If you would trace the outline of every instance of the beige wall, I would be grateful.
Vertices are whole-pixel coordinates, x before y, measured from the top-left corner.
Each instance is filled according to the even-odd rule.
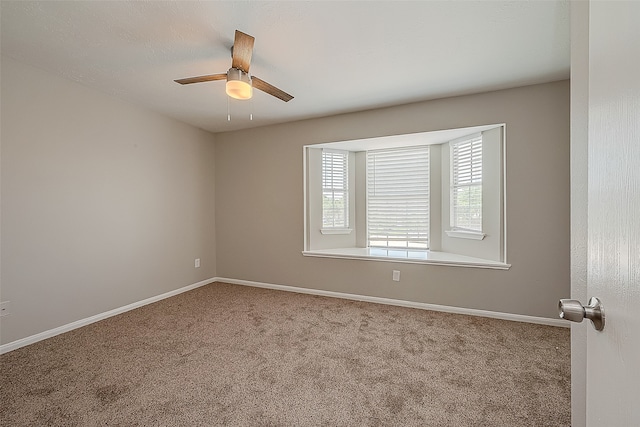
[[[216,276],[535,316],[556,317],[556,300],[569,295],[569,85],[567,81],[361,112],[242,131],[214,135],[2,57],[1,189],[2,193],[0,300],[11,301],[11,314],[0,321],[0,342],[4,344]],[[509,271],[303,257],[303,145],[319,143],[505,122],[507,126],[507,222]],[[392,269],[402,270],[401,283],[391,281]],[[195,257],[203,260],[200,270],[193,267]]]
[[[217,274],[222,277],[494,311],[555,318],[558,299],[569,296],[569,81],[553,83],[406,105],[216,135],[216,216]],[[512,267],[507,271],[425,265],[303,257],[303,146],[316,143],[491,124],[506,123],[507,237],[507,258]],[[400,283],[390,280],[393,269],[401,270]]]
[[[3,57],[1,73],[2,150],[1,165],[2,212],[1,221],[1,300],[10,300],[12,315],[1,318],[1,343],[7,343],[216,276],[214,201],[214,135],[130,105],[116,99]],[[194,258],[201,258],[202,268],[194,269]]]

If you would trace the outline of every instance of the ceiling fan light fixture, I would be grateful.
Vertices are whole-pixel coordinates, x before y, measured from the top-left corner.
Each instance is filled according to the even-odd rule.
[[[226,92],[230,97],[241,100],[251,99],[252,95],[252,89],[251,78],[248,74],[241,70],[236,68],[230,68],[227,73]]]
[[[226,80],[226,92],[229,97],[242,100],[251,99],[254,87],[259,90],[286,102],[292,100],[293,96],[270,84],[254,76],[248,75],[254,42],[254,37],[237,30],[235,32],[234,44],[231,50],[232,60],[231,68],[225,73],[220,73],[186,78],[175,80],[175,82],[182,85],[205,82],[222,80]]]

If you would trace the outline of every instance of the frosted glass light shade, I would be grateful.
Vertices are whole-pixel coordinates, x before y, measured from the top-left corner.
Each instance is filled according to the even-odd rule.
[[[226,93],[233,98],[243,100],[250,99],[252,96],[252,88],[250,75],[238,69],[232,68],[227,72]]]
[[[233,81],[228,81],[226,84],[226,93],[233,98],[243,100],[252,98],[252,86],[249,84],[242,81],[235,80]]]

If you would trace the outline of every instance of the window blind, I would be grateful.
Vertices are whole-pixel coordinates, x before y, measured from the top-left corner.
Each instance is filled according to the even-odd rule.
[[[428,249],[429,229],[429,146],[401,149],[368,151],[367,156],[367,220],[368,244],[372,247],[380,247],[418,249]]]
[[[348,152],[322,149],[322,181],[323,213],[322,217],[323,221],[323,228],[346,228],[349,226],[348,185]]]
[[[451,218],[452,229],[482,232],[482,136],[478,135],[471,138],[460,141],[451,144]]]

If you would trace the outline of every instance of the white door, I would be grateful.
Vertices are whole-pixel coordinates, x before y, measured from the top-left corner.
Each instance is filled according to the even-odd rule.
[[[640,1],[609,2],[605,1],[591,1],[589,8],[588,172],[587,201],[588,206],[587,259],[587,294],[601,299],[605,312],[605,326],[603,332],[596,332],[589,323],[587,330],[586,385],[586,424],[590,427],[602,426],[621,427],[640,426]]]

